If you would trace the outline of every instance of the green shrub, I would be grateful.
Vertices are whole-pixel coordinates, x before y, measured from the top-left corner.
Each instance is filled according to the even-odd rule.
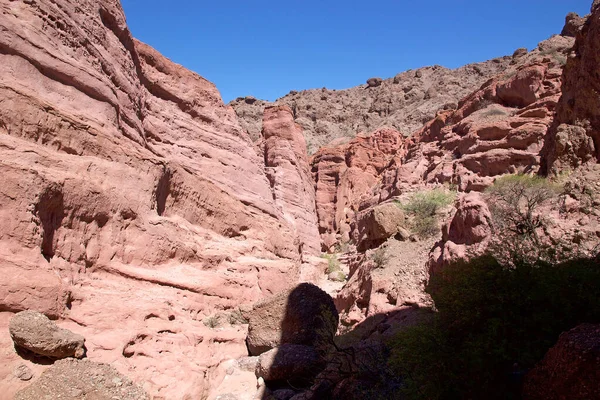
[[[455,194],[442,189],[436,189],[434,190],[418,192],[412,195],[406,203],[399,203],[399,206],[411,217],[410,226],[413,231],[423,238],[435,236],[439,231],[438,211],[451,204],[454,200]]]
[[[327,274],[332,274],[330,273],[341,271],[341,265],[338,259],[336,254],[323,254],[322,257],[323,258],[327,259],[328,263],[327,272]]]
[[[585,322],[600,323],[600,263],[594,260],[580,259],[554,265],[545,263],[519,264],[512,268],[506,268],[491,257],[483,257],[470,262],[453,265],[432,276],[428,289],[435,302],[438,312],[432,322],[402,331],[392,342],[391,366],[403,379],[406,398],[413,399],[518,399],[520,395],[520,378],[524,372],[535,365],[556,342],[559,334]]]

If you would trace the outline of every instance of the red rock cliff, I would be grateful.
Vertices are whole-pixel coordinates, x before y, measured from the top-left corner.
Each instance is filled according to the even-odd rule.
[[[38,0],[34,1],[5,1],[0,4],[0,216],[0,345],[10,347],[5,328],[8,313],[30,308],[42,311],[86,337],[89,359],[110,362],[153,394],[169,398],[201,398],[208,393],[207,373],[223,358],[246,354],[243,329],[234,327],[222,332],[207,328],[201,321],[217,311],[224,312],[285,288],[299,275],[298,234],[311,250],[317,245],[305,239],[309,229],[294,223],[273,198],[263,161],[212,83],[161,56],[155,50],[131,38],[119,1]],[[17,355],[0,353],[0,376],[11,376]],[[0,380],[0,387],[9,394],[20,386]]]

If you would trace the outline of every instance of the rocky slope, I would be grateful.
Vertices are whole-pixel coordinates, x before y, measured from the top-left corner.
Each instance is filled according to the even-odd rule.
[[[595,79],[588,75],[593,69],[592,52],[596,22],[593,14],[585,23],[571,15],[567,18],[566,34],[554,36],[529,53],[516,53],[513,64],[460,101],[455,110],[442,110],[409,139],[394,130],[380,130],[355,138],[348,143],[321,148],[311,159],[316,188],[317,209],[323,248],[332,251],[352,243],[361,249],[378,247],[385,239],[405,241],[411,238],[407,222],[400,223],[401,228],[370,241],[365,247],[361,221],[392,201],[404,202],[415,192],[425,192],[438,188],[457,192],[457,201],[448,216],[441,215],[437,218],[445,222],[434,248],[426,240],[411,250],[411,254],[422,254],[417,264],[428,264],[432,272],[450,262],[484,252],[493,231],[490,213],[483,191],[502,175],[521,173],[545,173],[553,159],[558,160],[554,172],[563,174],[560,200],[542,211],[549,224],[541,235],[556,246],[569,245],[569,250],[592,254],[600,241],[600,214],[590,206],[598,201],[600,189],[597,184],[598,169],[594,139],[597,132],[592,123],[596,114],[592,109],[595,100],[585,101],[586,93],[594,91]],[[372,315],[372,311],[410,302],[414,295],[397,296],[397,285],[407,284],[394,278],[379,279],[381,275],[390,277],[399,272],[393,265],[406,256],[398,255],[385,261],[390,269],[388,273],[372,266],[373,256],[360,258],[351,271],[349,283],[338,295],[343,320],[354,321]],[[412,285],[417,291],[424,290],[426,278]],[[579,122],[570,126],[566,116]],[[415,268],[416,277],[423,273],[423,269]],[[416,303],[424,306],[427,300],[423,298]],[[580,99],[578,104],[569,98]],[[572,27],[574,19],[580,22]]]
[[[94,361],[108,362],[143,386],[152,395],[168,398],[203,398],[209,393],[207,375],[222,359],[246,354],[244,326],[228,326],[216,331],[202,321],[218,312],[225,313],[287,287],[300,277],[302,263],[318,253],[316,220],[310,207],[296,214],[289,206],[289,185],[306,185],[305,206],[315,195],[311,184],[307,184],[308,166],[303,170],[288,169],[302,154],[288,152],[289,144],[302,137],[279,136],[280,130],[273,131],[268,148],[270,173],[265,172],[264,158],[258,154],[230,108],[224,105],[214,84],[168,60],[148,46],[131,38],[119,1],[49,1],[1,2],[0,7],[0,170],[3,178],[0,194],[0,214],[4,222],[0,227],[0,314],[35,309],[60,320],[58,324],[86,337],[87,356]],[[0,391],[8,397],[24,384],[12,379],[12,370],[20,358],[11,349],[6,317],[1,317]]]
[[[403,134],[408,135],[421,128],[423,124],[433,118],[439,109],[455,107],[459,100],[473,91],[491,77],[505,70],[513,61],[513,57],[502,57],[490,61],[472,64],[452,70],[439,66],[426,67],[401,73],[390,79],[370,79],[369,83],[345,90],[312,89],[298,92],[293,91],[273,103],[277,105],[287,105],[293,110],[295,121],[303,128],[307,143],[309,154],[313,154],[321,147],[336,141],[346,142],[361,132],[368,132],[384,127],[395,129]],[[270,103],[250,97],[235,99],[229,104],[234,108],[242,126],[249,134],[253,141],[260,141],[262,128],[263,111]]]

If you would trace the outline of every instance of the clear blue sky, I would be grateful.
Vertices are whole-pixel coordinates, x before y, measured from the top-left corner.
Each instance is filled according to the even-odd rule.
[[[169,58],[198,73],[216,84],[226,102],[240,96],[251,95],[262,99],[273,100],[293,90],[326,87],[330,89],[343,89],[361,84],[374,75],[386,78],[408,69],[437,64],[451,68],[508,54],[520,47],[534,48],[541,41],[562,29],[566,14],[571,11],[584,15],[589,12],[592,0],[374,0],[367,1],[340,0],[252,0],[122,0],[130,29],[136,38],[154,47]]]

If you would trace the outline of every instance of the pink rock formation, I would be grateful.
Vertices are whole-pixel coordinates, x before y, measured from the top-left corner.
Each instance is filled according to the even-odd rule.
[[[486,248],[492,233],[492,224],[490,211],[485,201],[479,193],[473,192],[462,196],[457,202],[455,214],[450,222],[442,228],[442,240],[435,246],[430,255],[429,265],[430,273],[434,273],[444,266],[460,260],[466,260],[470,257],[481,254]]]
[[[302,254],[317,255],[320,251],[320,244],[315,207],[315,192],[309,167],[305,141],[300,126],[294,122],[292,110],[286,106],[278,106],[265,109],[263,128],[266,173],[271,185],[274,201],[290,224],[295,228],[299,241],[298,245]]]
[[[59,319],[58,324],[84,335],[90,360],[110,363],[153,395],[168,398],[202,398],[210,393],[209,374],[223,359],[245,355],[245,330],[242,326],[206,327],[201,320],[218,311],[223,312],[286,288],[299,278],[301,234],[308,251],[316,247],[299,224],[292,224],[273,199],[263,161],[212,83],[172,62],[130,36],[119,1],[40,1],[0,3],[0,169],[3,179],[0,191],[0,272],[0,311],[37,310]],[[24,385],[8,378],[0,380],[0,390],[9,396]],[[0,353],[0,364],[14,366],[23,361],[13,352]],[[0,332],[7,331],[6,320],[0,320]]]
[[[347,144],[334,147],[323,148],[311,158],[311,162],[316,191],[316,209],[319,220],[319,228],[325,249],[330,248],[340,238],[335,235],[340,233],[342,241],[347,242],[350,238],[350,224],[353,220],[361,202],[377,195],[370,190],[381,180],[381,174],[394,158],[402,155],[405,138],[397,131],[390,129],[381,129],[369,135],[357,137]]]

